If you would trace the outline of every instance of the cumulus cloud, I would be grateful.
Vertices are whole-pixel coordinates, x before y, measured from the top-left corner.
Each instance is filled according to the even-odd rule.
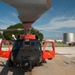
[[[0,28],[6,28],[8,26],[16,24],[17,23],[9,19],[0,19]]]
[[[75,27],[75,17],[74,16],[68,17],[62,16],[64,17],[56,17],[52,19],[46,24],[44,25],[43,23],[42,28],[40,24],[40,26],[35,26],[36,29],[41,30],[46,30],[46,31],[58,29],[67,27],[65,28],[69,27],[68,28],[72,27],[70,28]]]
[[[11,24],[9,25],[15,24],[17,23],[13,21],[8,19],[4,19],[2,20],[1,18],[0,22],[4,23],[5,24],[9,24],[7,25]]]
[[[12,12],[11,15],[15,17],[19,16],[14,12]]]
[[[75,17],[59,17],[52,19],[49,23],[48,25],[50,25],[48,28],[50,27],[50,29],[59,29],[65,27],[75,27]]]

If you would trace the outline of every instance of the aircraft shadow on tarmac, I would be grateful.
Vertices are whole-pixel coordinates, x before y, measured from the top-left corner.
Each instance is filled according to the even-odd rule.
[[[4,67],[3,68],[0,73],[0,75],[26,75],[24,71],[23,71],[18,67],[12,66],[14,67],[8,67],[6,62],[6,64],[3,63],[5,62],[0,61],[0,67]],[[43,66],[43,64],[38,65],[41,66]],[[44,63],[47,63],[45,60]],[[36,67],[38,67],[37,65]]]
[[[4,67],[3,68],[0,73],[0,75],[25,75],[25,72],[21,71],[22,70],[18,67],[14,67],[16,66],[10,68],[10,66],[9,68],[6,63],[5,65],[1,60],[0,63],[0,67]]]

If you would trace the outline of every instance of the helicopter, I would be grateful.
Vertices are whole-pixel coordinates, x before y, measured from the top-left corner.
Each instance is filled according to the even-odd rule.
[[[47,59],[51,59],[55,57],[55,49],[54,42],[49,40],[46,41],[42,47],[40,42],[41,41],[39,41],[37,36],[31,34],[27,34],[25,35],[19,35],[12,48],[12,50],[10,49],[10,45],[8,41],[9,40],[2,40],[2,42],[0,44],[0,49],[1,47],[0,52],[0,57],[7,58],[8,58],[8,60],[7,64],[9,67],[13,67],[15,64],[16,67],[19,66],[21,70],[26,72],[27,71],[31,71],[36,65],[40,65],[40,64]],[[8,47],[8,50],[7,51],[3,51],[2,49],[2,45],[3,43],[7,43]],[[51,45],[52,51],[47,50],[46,47],[48,43],[49,43],[53,44]]]

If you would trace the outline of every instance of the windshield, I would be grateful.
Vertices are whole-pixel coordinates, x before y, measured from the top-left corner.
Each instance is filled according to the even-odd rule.
[[[23,44],[23,40],[19,39],[21,40],[16,40],[13,46],[13,50],[17,50],[21,48]]]
[[[31,46],[36,47],[34,46],[38,47],[39,50],[43,50],[41,49],[41,45],[39,41],[31,41]]]

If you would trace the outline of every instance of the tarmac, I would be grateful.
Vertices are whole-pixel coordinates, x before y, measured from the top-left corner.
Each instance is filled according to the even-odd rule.
[[[46,60],[47,63],[44,63],[40,66],[36,66],[38,67],[33,68],[32,73],[26,72],[26,73],[22,71],[21,71],[19,67],[14,67],[10,68],[6,65],[7,59],[3,58],[0,58],[0,75],[75,75],[75,47],[56,47],[56,54],[55,58],[54,58],[51,60]]]

